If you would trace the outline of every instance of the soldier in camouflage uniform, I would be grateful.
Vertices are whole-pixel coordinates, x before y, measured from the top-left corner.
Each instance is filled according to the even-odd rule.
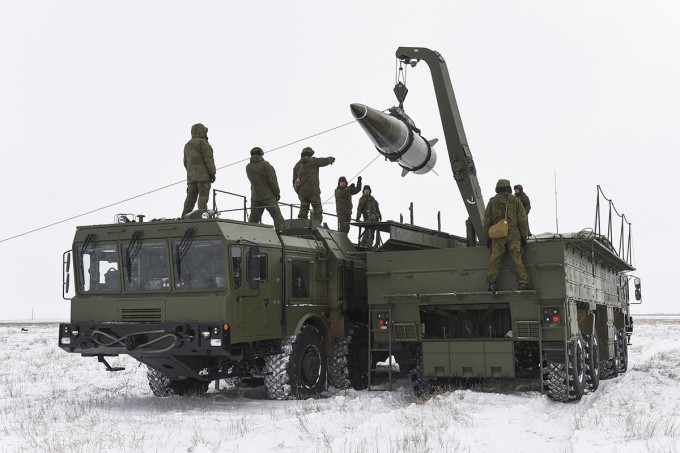
[[[517,279],[518,290],[530,290],[529,277],[524,265],[522,255],[523,247],[526,243],[528,235],[528,225],[526,213],[520,199],[511,195],[511,186],[509,180],[499,179],[496,188],[496,195],[490,199],[485,210],[484,219],[484,229],[488,238],[490,227],[502,219],[506,218],[506,207],[507,209],[508,237],[496,239],[487,239],[487,245],[491,250],[489,270],[487,274],[488,291],[497,291],[496,282],[502,257],[508,251],[515,267]]]
[[[207,210],[207,205],[211,184],[215,181],[216,175],[216,169],[213,157],[213,150],[208,141],[207,133],[209,129],[203,125],[199,123],[192,126],[191,131],[192,138],[186,144],[184,148],[184,165],[187,171],[187,193],[182,214],[182,217],[192,211],[197,200],[199,210]]]
[[[336,158],[332,157],[318,158],[312,157],[315,151],[309,147],[305,147],[301,153],[301,158],[294,167],[293,176],[293,185],[295,188],[295,181],[299,178],[301,184],[297,190],[298,196],[301,204],[298,218],[307,219],[311,203],[313,213],[313,220],[321,223],[323,210],[320,197],[319,168],[333,164]]]
[[[349,185],[345,177],[341,176],[338,181],[338,185],[335,191],[336,211],[338,218],[338,231],[341,232],[348,233],[350,228],[350,223],[353,207],[351,197],[361,191],[362,185],[362,177],[358,176],[357,186],[354,184]]]
[[[530,198],[524,193],[522,185],[519,184],[514,186],[514,195],[519,198],[524,208],[527,215],[527,219],[531,208]],[[529,228],[528,236],[532,235]]]
[[[356,218],[356,222],[360,220],[360,216],[363,216],[363,222],[377,222],[382,220],[382,218],[377,200],[371,195],[372,191],[370,185],[365,185],[363,189],[363,194],[359,201]],[[373,229],[366,227],[360,238],[360,245],[367,248],[371,247],[373,244],[375,233]]]
[[[250,151],[251,156],[250,162],[246,167],[247,176],[251,184],[251,212],[248,221],[254,223],[260,223],[265,208],[274,220],[275,228],[277,232],[282,232],[285,226],[283,217],[280,210],[278,203],[280,199],[280,191],[275,170],[263,157],[263,149],[256,147]]]

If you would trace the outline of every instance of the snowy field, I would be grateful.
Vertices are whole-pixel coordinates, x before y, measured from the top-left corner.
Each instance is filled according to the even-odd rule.
[[[111,366],[126,366],[125,372],[109,373],[95,359],[65,353],[57,347],[57,324],[0,324],[0,451],[5,452],[313,452],[359,453],[382,452],[638,452],[680,452],[680,317],[636,317],[627,374],[602,382],[596,393],[585,395],[578,404],[558,404],[535,392],[504,394],[470,390],[451,391],[418,402],[407,380],[402,376],[393,392],[337,391],[331,388],[324,398],[301,401],[268,401],[261,389],[211,388],[206,396],[187,398],[155,398],[146,383],[146,369],[127,357],[111,358]]]

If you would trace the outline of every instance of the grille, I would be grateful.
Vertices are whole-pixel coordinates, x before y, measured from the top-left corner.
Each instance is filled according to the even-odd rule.
[[[162,312],[161,308],[123,308],[121,312],[121,320],[131,322],[147,322],[160,323],[162,320]]]
[[[536,322],[517,322],[516,327],[517,332],[516,333],[517,338],[531,338],[538,339],[540,330],[539,329],[539,324]]]
[[[402,341],[416,341],[418,338],[417,329],[417,325],[412,323],[394,323],[393,326],[394,332],[394,336],[395,340]]]

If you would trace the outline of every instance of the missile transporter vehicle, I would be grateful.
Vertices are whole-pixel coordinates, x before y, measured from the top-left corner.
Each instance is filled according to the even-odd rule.
[[[613,206],[610,200],[608,235],[599,235],[599,186],[596,228],[572,234],[546,234],[529,237],[522,256],[533,286],[526,290],[517,290],[514,268],[507,252],[502,262],[496,290],[488,291],[486,278],[490,255],[483,223],[485,207],[477,177],[477,170],[468,145],[444,58],[430,49],[401,47],[396,52],[400,71],[423,61],[430,67],[453,175],[469,215],[466,238],[411,251],[379,251],[367,255],[368,297],[372,338],[369,355],[386,353],[396,359],[402,367],[410,368],[416,394],[426,394],[443,382],[485,380],[500,384],[528,380],[552,399],[563,402],[578,401],[585,392],[597,389],[600,379],[614,376],[627,370],[627,347],[632,330],[632,318],[629,311],[629,282],[634,283],[636,298],[640,299],[640,279],[631,275],[630,243],[626,243],[623,215],[619,250],[613,247],[611,218]],[[361,104],[351,104],[351,111],[380,153],[401,165],[405,172],[424,173],[432,167],[437,155],[431,147],[436,141],[424,140],[412,120],[402,111],[407,89],[401,80],[394,89],[401,106],[384,113]]]
[[[366,388],[368,369],[368,343],[365,254],[358,251],[343,234],[313,225],[307,220],[288,220],[286,231],[279,235],[272,227],[216,218],[208,212],[195,211],[182,219],[144,221],[119,214],[116,223],[77,227],[72,249],[64,254],[64,290],[71,299],[71,321],[60,325],[59,344],[65,351],[98,358],[110,372],[122,369],[110,366],[106,358],[124,353],[147,365],[150,388],[156,396],[204,393],[213,379],[230,378],[243,385],[264,383],[270,398],[283,399],[313,395],[325,390],[327,373],[330,383],[339,388]]]

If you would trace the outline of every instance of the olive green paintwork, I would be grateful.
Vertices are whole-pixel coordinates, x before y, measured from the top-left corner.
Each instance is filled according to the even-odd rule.
[[[615,328],[625,327],[628,315],[627,279],[621,272],[633,269],[614,253],[593,239],[531,241],[525,249],[524,258],[534,287],[533,291],[515,291],[516,280],[512,264],[508,256],[503,257],[496,293],[487,292],[486,285],[489,251],[486,247],[453,248],[369,254],[367,261],[369,301],[373,315],[372,324],[377,326],[377,312],[389,312],[392,329],[374,332],[374,339],[379,345],[394,342],[422,344],[425,375],[432,377],[515,377],[514,342],[523,341],[564,343],[578,334],[596,328],[600,341],[600,355],[602,359],[613,357]],[[543,323],[544,309],[558,309],[559,323]],[[505,336],[511,330],[513,337]]]

